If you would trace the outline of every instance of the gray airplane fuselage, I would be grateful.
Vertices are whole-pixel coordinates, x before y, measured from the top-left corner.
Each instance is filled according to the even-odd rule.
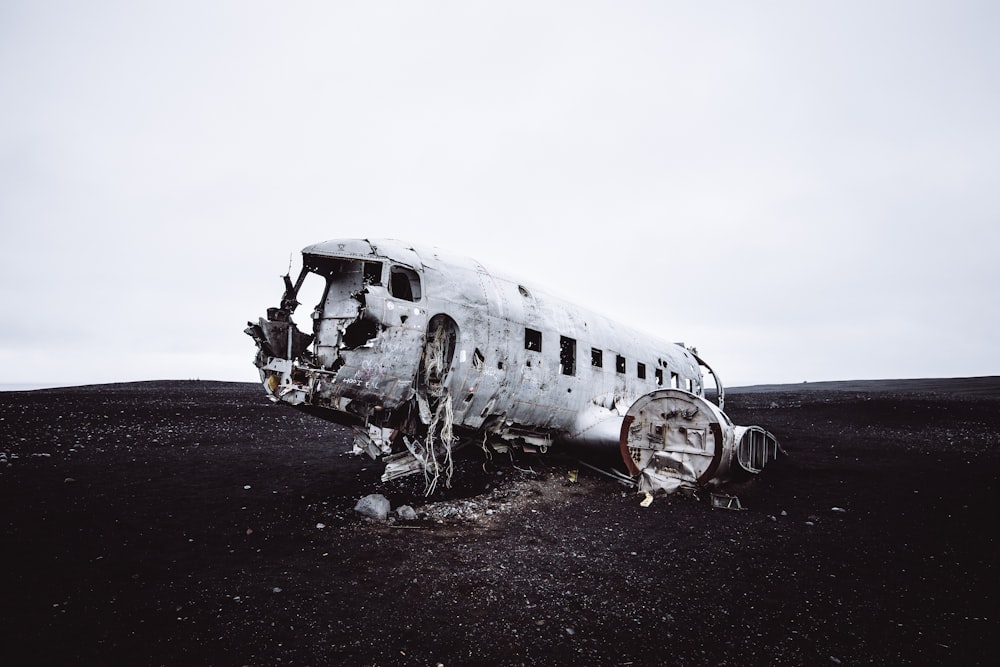
[[[662,341],[491,270],[476,261],[389,240],[348,239],[323,242],[303,249],[303,269],[294,284],[287,275],[282,303],[246,330],[259,344],[256,362],[269,397],[355,428],[356,450],[389,457],[407,450],[418,460],[406,473],[425,468],[441,423],[454,430],[454,440],[474,440],[504,446],[544,448],[550,445],[621,446],[626,413],[642,396],[669,389],[703,402],[704,384],[698,355],[681,345]],[[298,303],[308,291],[316,303]]]

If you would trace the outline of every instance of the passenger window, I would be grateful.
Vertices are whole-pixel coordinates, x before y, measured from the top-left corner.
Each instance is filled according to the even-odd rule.
[[[541,332],[529,328],[525,328],[525,341],[524,346],[526,350],[538,351],[539,353],[542,349],[542,337]]]
[[[575,375],[576,344],[576,340],[564,336],[560,336],[560,364],[563,375]]]
[[[413,270],[405,267],[393,265],[390,272],[390,281],[389,290],[391,295],[397,298],[412,302],[419,301],[421,297],[420,281],[417,273]]]
[[[677,389],[675,388],[679,388],[679,377],[677,373],[671,371],[671,387]]]
[[[603,354],[602,350],[596,348],[592,348],[592,366],[594,367],[601,368],[603,365]]]
[[[620,355],[616,355],[616,369],[617,373],[624,374],[626,371],[626,358]]]
[[[646,367],[644,363],[638,361],[637,366],[637,377],[640,379],[646,379]]]
[[[657,386],[663,386],[663,373],[661,368],[655,368],[655,377]]]

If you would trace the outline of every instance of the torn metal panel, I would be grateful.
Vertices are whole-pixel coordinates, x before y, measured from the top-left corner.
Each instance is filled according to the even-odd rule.
[[[736,426],[734,436],[736,444],[735,460],[737,465],[746,473],[753,474],[761,472],[766,465],[785,453],[774,435],[758,426]]]
[[[701,361],[693,349],[660,340],[553,297],[542,290],[489,269],[475,261],[390,240],[343,239],[314,244],[303,250],[303,268],[294,281],[285,275],[280,304],[246,329],[257,345],[256,364],[270,399],[355,428],[355,450],[387,461],[387,477],[424,472],[431,490],[443,475],[447,484],[452,450],[469,442],[496,449],[590,446],[619,447],[623,421],[644,398],[673,386],[698,400],[704,396]],[[707,454],[684,453],[673,434],[670,446],[649,454],[640,473],[661,490],[677,483],[705,483],[710,476],[696,466]],[[720,416],[705,410],[705,418],[729,425],[710,437],[731,440],[737,466],[754,473],[780,452],[772,436],[756,426],[736,433],[719,409]],[[692,450],[705,446],[690,432],[685,443]],[[728,460],[714,466],[722,471]]]

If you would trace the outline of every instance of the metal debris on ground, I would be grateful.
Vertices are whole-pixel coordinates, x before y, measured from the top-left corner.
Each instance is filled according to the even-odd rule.
[[[741,510],[745,509],[741,504],[739,499],[737,496],[718,493],[711,493],[711,506],[714,508],[721,508],[733,510]]]

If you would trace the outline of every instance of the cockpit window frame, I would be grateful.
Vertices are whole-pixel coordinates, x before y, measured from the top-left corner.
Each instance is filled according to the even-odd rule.
[[[411,302],[419,302],[422,298],[422,286],[419,274],[412,268],[394,263],[390,265],[389,277],[388,284],[389,294],[395,298]]]

